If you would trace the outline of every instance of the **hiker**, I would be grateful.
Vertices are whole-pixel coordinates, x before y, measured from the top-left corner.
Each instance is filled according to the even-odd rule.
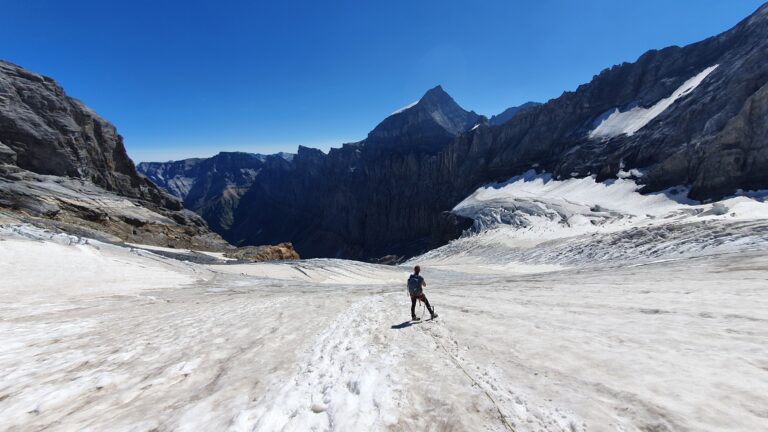
[[[415,308],[417,300],[419,300],[423,302],[430,313],[431,319],[435,319],[438,315],[434,311],[428,300],[423,292],[423,287],[426,287],[426,283],[424,279],[420,274],[420,266],[416,265],[414,268],[414,273],[408,278],[408,289],[411,300],[411,312],[412,320],[417,321],[421,319],[415,315]]]

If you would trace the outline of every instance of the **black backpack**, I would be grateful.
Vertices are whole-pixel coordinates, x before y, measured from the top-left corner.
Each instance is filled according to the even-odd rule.
[[[407,284],[409,292],[411,296],[416,296],[421,295],[423,291],[422,286],[423,277],[413,274],[409,278]]]

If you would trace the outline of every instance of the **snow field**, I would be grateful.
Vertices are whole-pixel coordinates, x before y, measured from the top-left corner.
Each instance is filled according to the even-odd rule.
[[[156,256],[149,254],[145,255],[120,247],[64,234],[52,234],[44,231],[16,225],[0,226],[0,272],[3,276],[3,289],[0,296],[10,304],[16,295],[28,298],[49,298],[60,299],[68,296],[120,294],[133,294],[144,289],[181,286],[195,281],[194,271],[186,271],[187,265],[177,261],[158,260]]]
[[[312,259],[308,260],[281,262],[266,262],[250,264],[217,265],[210,268],[225,273],[262,278],[295,281],[312,282],[322,284],[375,285],[399,283],[403,273],[390,267],[370,264],[354,261],[331,259]]]
[[[478,191],[457,210],[472,216],[500,215],[477,225],[475,232],[397,268],[338,260],[317,260],[246,265],[203,265],[176,261],[142,250],[118,247],[18,226],[0,228],[3,282],[0,286],[0,371],[0,430],[117,430],[344,431],[348,430],[503,431],[583,431],[762,430],[768,428],[768,338],[765,288],[768,281],[768,228],[762,200],[740,197],[709,205],[685,205],[663,194],[638,200],[632,181],[597,185],[590,179],[558,181],[533,177]],[[420,263],[428,283],[426,293],[441,318],[411,325],[405,283],[412,263]],[[39,269],[58,275],[55,285]]]

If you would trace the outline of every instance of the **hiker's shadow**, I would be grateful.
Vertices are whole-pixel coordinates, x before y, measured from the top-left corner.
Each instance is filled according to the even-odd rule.
[[[398,330],[406,328],[418,323],[421,321],[412,322],[414,321],[406,321],[404,322],[396,325],[392,325],[390,329],[394,329]]]

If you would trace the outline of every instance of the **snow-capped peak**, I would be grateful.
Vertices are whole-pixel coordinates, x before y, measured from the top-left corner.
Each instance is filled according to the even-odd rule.
[[[390,115],[393,115],[401,113],[404,111],[413,107],[417,104],[418,104],[420,100],[417,100],[391,113]]]

